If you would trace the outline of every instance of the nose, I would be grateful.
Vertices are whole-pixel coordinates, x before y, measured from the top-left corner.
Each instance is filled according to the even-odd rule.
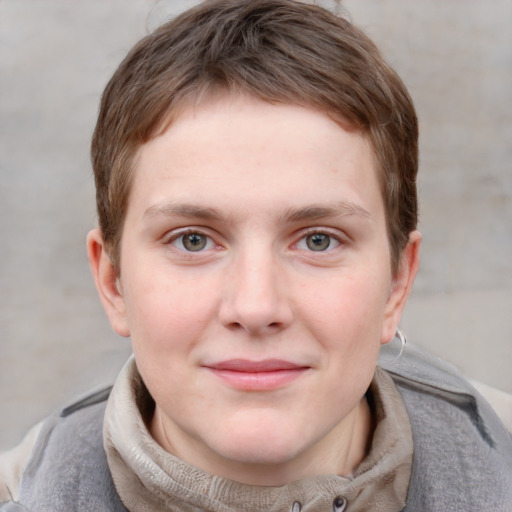
[[[271,254],[262,254],[263,251],[252,251],[252,255],[246,255],[231,263],[230,269],[226,281],[223,285],[223,299],[220,308],[220,321],[226,328],[245,331],[253,335],[265,335],[279,332],[289,326],[292,321],[293,314],[289,298],[289,288],[285,282],[285,276],[279,266],[274,260]]]

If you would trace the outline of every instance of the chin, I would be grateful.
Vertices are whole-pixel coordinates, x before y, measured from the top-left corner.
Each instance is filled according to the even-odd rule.
[[[252,432],[236,433],[231,430],[231,435],[217,443],[217,447],[216,451],[224,458],[231,461],[242,464],[271,466],[276,466],[288,463],[296,457],[300,452],[306,448],[303,438],[295,439],[290,436],[288,429],[281,427],[278,430],[274,429],[270,430],[262,429],[257,432]]]

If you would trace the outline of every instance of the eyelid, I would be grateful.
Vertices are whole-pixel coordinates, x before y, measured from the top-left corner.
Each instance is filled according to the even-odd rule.
[[[323,251],[312,251],[308,249],[300,249],[307,252],[318,253],[318,254],[330,252],[339,247],[347,243],[348,236],[335,229],[318,226],[313,226],[300,231],[300,235],[297,240],[291,245],[297,248],[299,243],[309,236],[316,234],[322,234],[326,235],[330,237],[337,242],[336,247],[329,248]]]
[[[188,251],[184,248],[179,248],[174,245],[174,243],[184,236],[191,234],[197,234],[208,238],[210,242],[213,246],[204,248],[196,253],[198,254],[203,253],[214,248],[219,246],[212,235],[205,228],[190,226],[186,226],[188,227],[179,228],[171,231],[165,234],[162,238],[163,244],[172,246],[180,252],[187,254],[194,254],[194,251]]]

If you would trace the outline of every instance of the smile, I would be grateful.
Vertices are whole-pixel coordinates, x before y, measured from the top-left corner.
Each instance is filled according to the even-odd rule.
[[[231,387],[246,391],[269,391],[283,387],[297,379],[306,373],[311,367],[297,365],[287,361],[272,359],[260,361],[252,361],[240,359],[234,359],[204,366],[210,371]]]

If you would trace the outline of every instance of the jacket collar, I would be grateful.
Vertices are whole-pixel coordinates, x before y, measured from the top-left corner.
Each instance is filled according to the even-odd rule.
[[[279,487],[261,487],[247,485],[212,475],[192,466],[163,450],[150,435],[137,405],[136,397],[144,386],[137,371],[134,359],[130,359],[121,373],[113,389],[107,405],[104,427],[104,442],[108,462],[118,493],[126,507],[133,512],[149,510],[172,511],[244,511],[265,510],[277,512],[350,510],[354,512],[376,510],[383,512],[400,511],[405,504],[412,466],[412,435],[406,410],[398,392],[390,377],[378,368],[369,391],[369,398],[377,422],[370,451],[352,476],[323,475],[298,481]]]

